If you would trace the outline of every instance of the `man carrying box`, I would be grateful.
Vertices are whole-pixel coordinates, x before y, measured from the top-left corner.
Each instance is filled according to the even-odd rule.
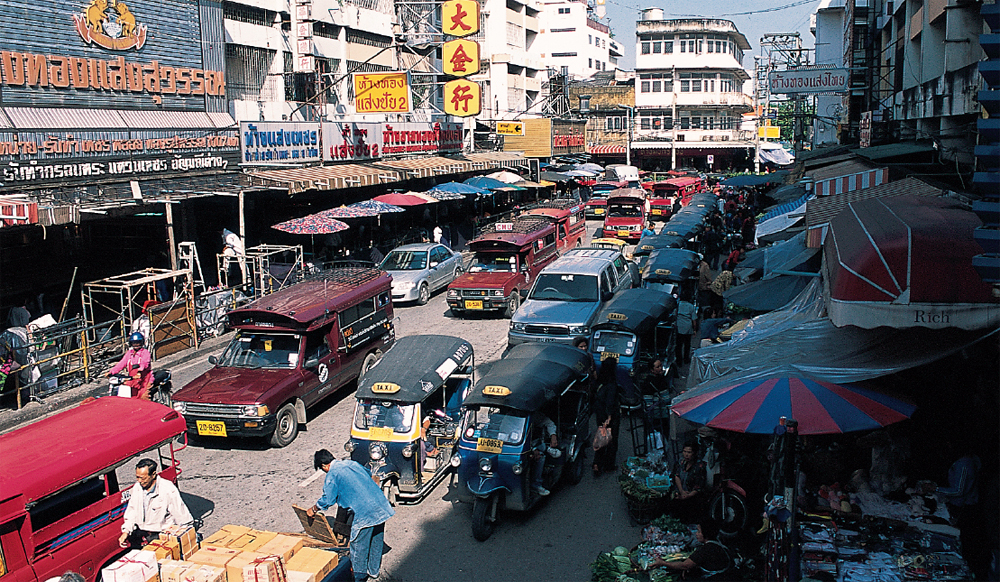
[[[334,505],[352,510],[354,518],[351,530],[350,555],[355,581],[362,582],[379,575],[383,550],[384,523],[395,513],[368,471],[354,460],[336,460],[328,450],[322,449],[314,453],[314,467],[326,473],[322,498],[306,512],[309,517]]]
[[[193,525],[193,518],[183,501],[176,486],[168,480],[157,476],[157,463],[150,459],[141,459],[136,466],[136,483],[130,490],[130,495],[124,515],[124,521],[119,542],[120,546],[140,549],[152,540],[157,539],[159,533],[171,525],[188,526]]]

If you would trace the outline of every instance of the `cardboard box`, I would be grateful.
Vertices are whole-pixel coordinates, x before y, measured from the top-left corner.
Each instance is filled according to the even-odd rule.
[[[308,574],[307,578],[303,580],[298,576],[298,582],[321,582],[325,576],[337,566],[339,558],[337,553],[320,549],[304,547],[287,562],[286,567],[290,578],[292,572]]]
[[[259,559],[267,557],[269,555],[248,551],[242,551],[226,564],[226,569],[228,582],[243,582],[243,568],[252,562]]]
[[[176,540],[180,545],[182,559],[187,559],[199,549],[199,545],[197,541],[197,534],[192,526],[170,526],[159,533],[159,538],[165,541]]]
[[[189,557],[188,561],[198,564],[206,565],[225,569],[228,562],[235,558],[241,551],[232,549],[213,546],[206,546],[200,549]]]
[[[304,538],[278,534],[272,539],[255,550],[260,553],[281,556],[285,565],[304,545]]]
[[[107,582],[146,582],[152,578],[158,573],[158,568],[156,555],[153,551],[132,550],[117,561],[102,570],[102,579]]]
[[[229,547],[230,543],[237,539],[251,530],[251,528],[238,525],[226,525],[218,531],[214,533],[203,540],[202,545],[210,545],[220,547]]]
[[[167,560],[160,561],[160,576],[161,582],[184,582],[184,572],[189,569],[196,567],[193,563],[185,561],[173,560]]]
[[[175,540],[166,541],[157,539],[152,541],[142,549],[145,551],[151,551],[155,553],[157,557],[157,562],[168,559],[176,560],[180,560],[181,556],[180,547],[179,543]]]
[[[230,542],[226,547],[243,551],[258,552],[261,547],[275,538],[278,534],[274,532],[260,531],[251,529]]]
[[[317,582],[315,575],[306,572],[286,571],[287,578],[287,582]]]
[[[243,582],[287,582],[286,570],[283,559],[279,556],[275,555],[267,555],[267,556],[253,560],[243,568]]]
[[[227,582],[226,572],[225,568],[196,564],[195,566],[185,571],[183,575],[185,582]]]

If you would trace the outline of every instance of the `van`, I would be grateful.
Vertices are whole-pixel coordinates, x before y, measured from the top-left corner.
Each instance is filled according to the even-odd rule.
[[[556,225],[544,217],[532,216],[520,216],[509,222],[500,222],[487,226],[482,235],[468,244],[474,255],[466,271],[448,286],[447,302],[453,314],[460,315],[485,311],[502,312],[508,319],[518,310],[522,297],[541,270],[557,258]]]
[[[180,470],[174,454],[185,447],[174,442],[186,431],[185,421],[177,412],[159,404],[143,400],[106,397],[90,401],[0,436],[0,576],[6,582],[44,581],[70,571],[79,573],[89,582],[94,582],[102,569],[125,553],[118,543],[130,490],[135,481],[135,466],[141,458],[151,458],[159,463],[161,476],[175,482]]]
[[[522,216],[542,217],[554,224],[557,230],[557,245],[560,250],[570,249],[580,246],[586,233],[586,222],[584,206],[579,200],[552,200],[537,205],[526,211]]]
[[[174,408],[186,417],[188,433],[202,437],[268,437],[274,447],[285,447],[294,440],[301,424],[306,423],[306,410],[342,387],[351,383],[374,365],[394,340],[393,313],[390,276],[384,271],[368,268],[344,268],[330,271],[267,296],[228,314],[228,324],[237,332],[220,357],[209,357],[213,367],[173,395]]]
[[[632,274],[621,252],[609,249],[581,248],[571,250],[544,269],[533,284],[526,300],[511,319],[508,334],[508,346],[529,342],[572,344],[576,337],[589,336],[593,322],[602,306],[619,291],[632,287]]]
[[[606,175],[605,179],[611,181],[625,182],[628,188],[641,188],[640,181],[639,171],[637,167],[631,165],[613,164],[606,167],[605,171]]]

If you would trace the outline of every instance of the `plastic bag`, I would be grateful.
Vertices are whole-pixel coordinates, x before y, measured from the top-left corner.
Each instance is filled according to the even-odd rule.
[[[598,430],[593,440],[593,449],[598,450],[608,445],[612,439],[611,431],[609,427],[603,425],[598,428]]]

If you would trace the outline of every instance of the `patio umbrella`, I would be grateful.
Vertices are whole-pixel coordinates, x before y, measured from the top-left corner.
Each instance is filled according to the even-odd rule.
[[[454,200],[461,200],[466,198],[466,196],[462,194],[442,191],[438,190],[432,190],[425,193],[427,195],[439,201]]]
[[[323,216],[323,212],[303,217],[290,220],[273,225],[272,228],[284,232],[295,234],[330,234],[346,230],[350,227],[345,223],[331,217]]]
[[[604,168],[598,164],[590,162],[579,164],[575,167],[580,170],[581,170],[594,172],[598,174],[604,172]]]
[[[352,206],[341,206],[323,211],[316,214],[328,218],[356,218],[376,216],[380,213],[373,209],[363,208]]]
[[[389,193],[375,197],[373,200],[399,207],[417,206],[429,203],[436,203],[438,200],[428,195],[414,192],[408,192],[406,193]]]
[[[487,175],[487,177],[493,178],[498,180],[509,184],[518,182],[523,180],[522,176],[512,172],[504,170],[506,171],[500,171]]]
[[[494,190],[507,187],[510,185],[509,184],[500,180],[486,176],[475,176],[464,181],[464,184],[469,185],[488,190]]]
[[[574,177],[591,178],[597,176],[597,172],[590,171],[578,169],[573,169],[562,173],[568,176]]]
[[[770,434],[781,416],[798,420],[800,434],[833,434],[877,429],[909,418],[916,409],[914,405],[880,393],[851,384],[839,384],[808,378],[793,370],[778,371],[759,378],[726,383],[724,377],[689,392],[678,398],[671,407],[672,411],[689,421],[719,429],[743,433]]]
[[[373,200],[367,200],[349,205],[348,208],[355,208],[359,209],[372,210],[379,214],[404,212],[406,209],[386,203]]]
[[[489,194],[488,190],[476,184],[475,185],[467,181],[465,183],[455,182],[448,182],[434,186],[430,191],[430,193],[439,192],[458,194]]]
[[[540,174],[540,179],[553,182],[566,182],[570,181],[574,178],[563,173],[547,171],[541,171]]]

